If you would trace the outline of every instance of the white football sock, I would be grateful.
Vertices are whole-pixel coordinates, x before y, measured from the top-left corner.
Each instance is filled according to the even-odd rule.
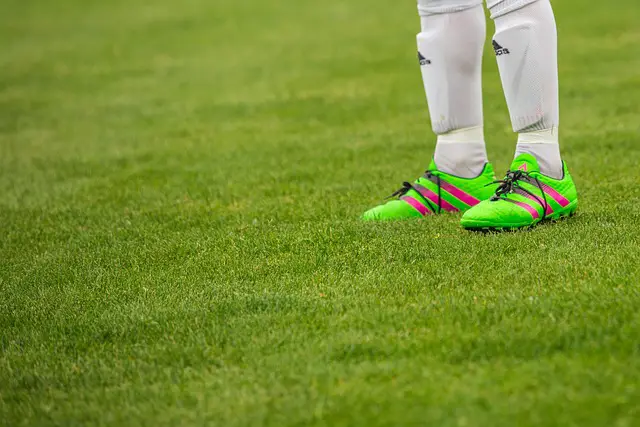
[[[419,0],[422,31],[417,36],[417,41],[422,74],[433,130],[438,136],[434,159],[438,169],[444,172],[467,178],[478,176],[482,171],[487,160],[483,131],[482,93],[481,76],[482,53],[486,32],[485,16],[480,2],[476,0],[467,0],[447,9],[437,2],[426,0]]]
[[[562,178],[563,168],[558,142],[559,108],[558,91],[557,40],[555,19],[549,0],[489,0],[488,2],[496,27],[493,44],[514,132],[519,133],[516,155],[523,153],[530,153],[538,160],[541,172],[555,178]]]

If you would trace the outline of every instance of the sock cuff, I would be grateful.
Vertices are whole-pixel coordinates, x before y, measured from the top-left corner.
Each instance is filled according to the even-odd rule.
[[[540,0],[488,0],[487,3],[488,8],[491,13],[491,19],[495,19],[502,16],[536,2]]]
[[[453,143],[471,143],[484,144],[484,130],[483,126],[475,126],[477,127],[472,127],[454,130],[437,136],[437,142],[440,143],[450,144]]]
[[[518,134],[518,144],[558,144],[559,136],[558,127],[551,128],[532,132],[523,132]]]
[[[552,128],[558,128],[558,120],[553,118],[551,114],[549,113],[533,116],[511,116],[512,127],[514,132],[521,133],[541,131]]]

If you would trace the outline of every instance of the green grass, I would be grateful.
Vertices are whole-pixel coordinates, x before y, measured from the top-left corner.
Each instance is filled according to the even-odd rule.
[[[364,1],[98,0],[4,0],[0,18],[0,425],[33,425],[408,426],[640,426],[640,106],[640,35],[637,0],[619,0],[614,8],[605,2],[555,0],[560,38],[562,147],[581,194],[579,215],[565,222],[540,226],[533,231],[483,235],[461,231],[456,215],[409,223],[365,224],[357,216],[425,168],[434,147],[414,49],[418,23],[413,2]],[[500,173],[507,169],[515,145],[490,45],[485,46],[485,114],[490,157]]]

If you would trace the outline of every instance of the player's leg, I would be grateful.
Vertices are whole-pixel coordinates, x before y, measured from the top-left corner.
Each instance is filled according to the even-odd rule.
[[[493,169],[487,162],[483,131],[481,72],[482,54],[486,31],[485,16],[481,0],[418,0],[418,8],[421,20],[421,31],[417,36],[418,54],[433,130],[437,137],[434,159],[425,175],[413,183],[405,183],[401,189],[395,193],[396,199],[368,211],[364,214],[364,219],[398,219],[420,217],[444,211],[464,211],[490,196],[492,192],[486,185],[493,180]]]
[[[518,133],[516,157],[504,182],[494,198],[478,205],[463,215],[462,224],[468,228],[516,228],[535,224],[546,218],[556,218],[573,213],[577,207],[577,193],[573,182],[560,156],[558,141],[559,109],[558,94],[557,39],[555,19],[549,0],[487,0],[496,28],[493,44],[495,50],[504,91],[514,131]]]
[[[549,0],[487,0],[496,28],[493,43],[514,132],[518,132],[518,142],[516,154],[529,153],[537,159],[542,172],[557,179],[562,177],[562,163],[558,142],[559,110],[558,87],[557,40],[556,24]]]
[[[421,71],[431,119],[432,128],[437,137],[437,143],[434,156],[435,163],[441,171],[468,178],[479,176],[487,160],[483,130],[482,91],[481,75],[482,56],[486,35],[486,27],[485,16],[481,0],[419,0],[418,9],[421,21],[421,31],[417,36],[417,42]]]

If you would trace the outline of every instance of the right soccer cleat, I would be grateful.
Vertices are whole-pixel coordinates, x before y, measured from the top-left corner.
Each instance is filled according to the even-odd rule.
[[[397,220],[423,217],[444,212],[463,212],[491,196],[497,187],[493,182],[495,178],[493,168],[490,163],[485,164],[483,172],[475,178],[462,178],[439,171],[433,161],[424,175],[412,183],[405,182],[401,188],[389,197],[394,199],[373,208],[364,213],[362,220]]]
[[[567,168],[563,162],[564,175],[562,179],[555,179],[541,173],[536,159],[531,154],[521,154],[513,162],[505,178],[499,181],[500,185],[493,197],[478,204],[464,214],[461,220],[461,224],[464,228],[472,230],[509,230],[533,226],[544,220],[553,220],[572,215],[578,207],[578,198],[576,188]]]

